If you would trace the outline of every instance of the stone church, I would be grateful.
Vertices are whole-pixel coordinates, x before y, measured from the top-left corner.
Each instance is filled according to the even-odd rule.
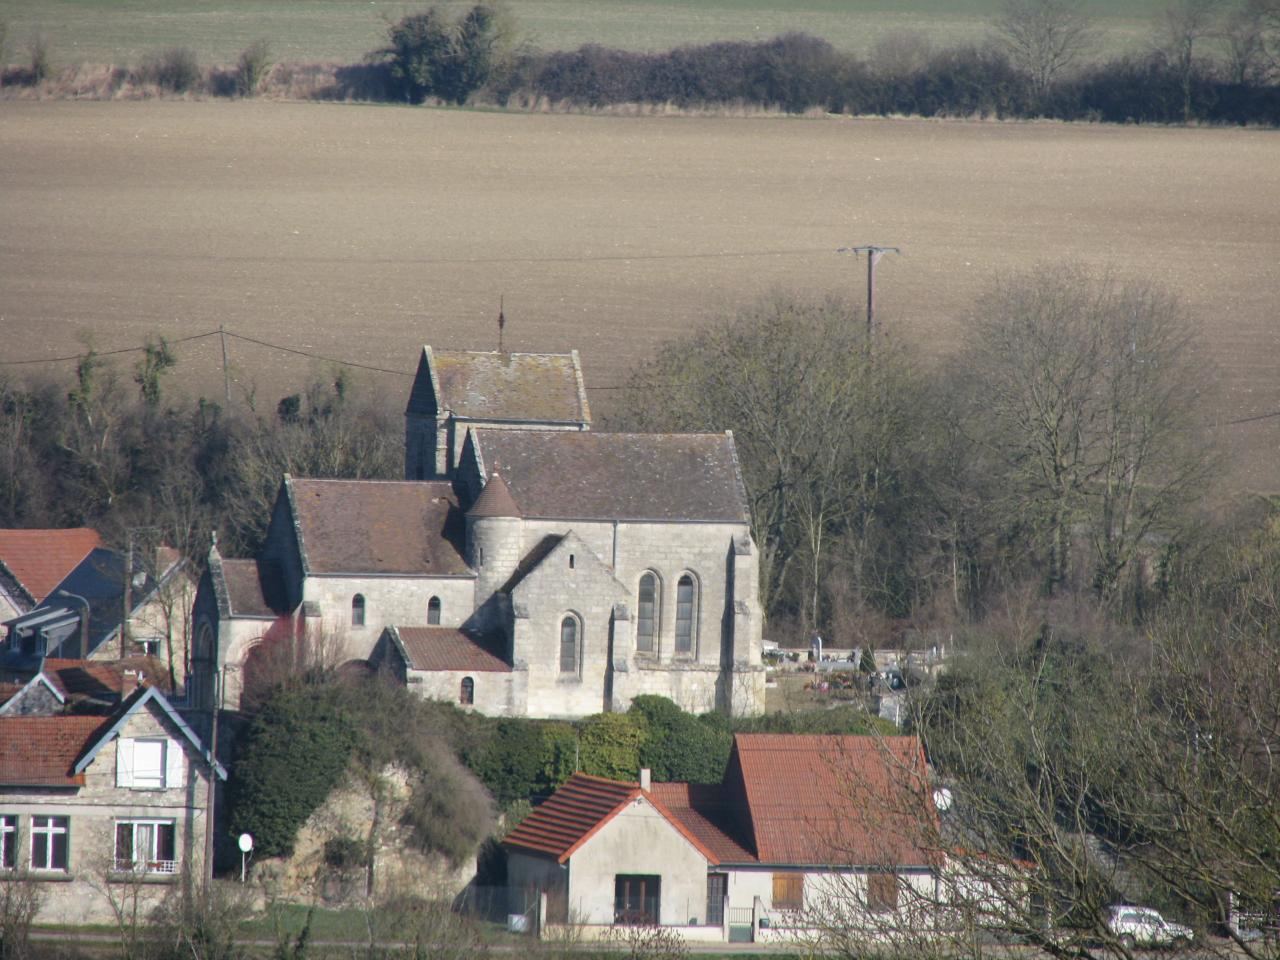
[[[405,481],[314,480],[284,476],[261,554],[253,559],[223,558],[214,544],[194,605],[193,706],[239,708],[244,687],[274,650],[307,637],[341,650],[341,658],[389,670],[421,694],[493,715],[568,718],[626,709],[637,694],[661,694],[693,712],[760,713],[764,701],[757,549],[750,534],[745,490],[731,434],[633,434],[593,432],[578,355],[435,351],[424,346],[406,410]],[[223,679],[215,694],[215,667]]]

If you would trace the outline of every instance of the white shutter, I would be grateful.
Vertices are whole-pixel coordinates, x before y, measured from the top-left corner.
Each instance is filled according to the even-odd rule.
[[[117,750],[116,779],[118,787],[133,787],[133,770],[134,766],[133,755],[134,740],[125,738],[116,738]]]
[[[185,775],[186,757],[181,743],[171,739],[165,742],[166,771],[165,788],[179,788],[185,786]]]

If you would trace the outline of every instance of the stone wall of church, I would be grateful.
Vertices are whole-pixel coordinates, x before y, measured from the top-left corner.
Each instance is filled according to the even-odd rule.
[[[406,683],[409,689],[424,698],[453,704],[464,710],[473,710],[487,716],[524,716],[523,675],[512,672],[483,671],[479,672],[455,671],[410,671],[406,672]],[[462,683],[465,678],[471,678],[473,702],[468,705],[461,701]]]
[[[428,606],[431,596],[441,599],[441,626],[460,627],[470,616],[475,606],[475,580],[471,577],[337,577],[312,575],[304,584],[304,600],[318,602],[324,630],[327,636],[340,639],[345,647],[347,658],[369,658],[384,626],[428,626]],[[352,624],[353,598],[358,594],[364,597],[364,625]]]
[[[624,601],[635,616],[640,578],[646,572],[656,573],[659,583],[658,647],[655,658],[660,664],[690,660],[714,668],[738,658],[760,662],[759,650],[725,648],[729,645],[749,639],[733,640],[733,539],[749,536],[747,524],[713,523],[654,523],[579,521],[526,521],[522,523],[521,555],[525,554],[550,533],[563,533],[570,528],[613,572],[628,593]],[[686,573],[692,575],[696,584],[694,651],[689,655],[677,655],[674,650],[678,580]],[[758,558],[753,552],[736,576],[737,582],[753,582]],[[635,654],[628,646],[628,660]]]

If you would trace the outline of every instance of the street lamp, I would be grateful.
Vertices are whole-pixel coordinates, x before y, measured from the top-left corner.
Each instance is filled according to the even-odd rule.
[[[63,589],[56,590],[56,595],[63,596],[76,600],[83,604],[84,611],[80,624],[80,659],[88,659],[89,635],[89,624],[91,613],[91,608],[88,600],[82,596]]]

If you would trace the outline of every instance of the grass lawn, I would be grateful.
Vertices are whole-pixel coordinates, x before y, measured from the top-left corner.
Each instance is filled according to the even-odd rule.
[[[354,62],[383,43],[386,23],[427,5],[399,0],[0,0],[0,19],[9,22],[7,58],[14,63],[24,60],[27,42],[38,33],[47,40],[54,64],[106,63],[135,65],[147,52],[179,45],[194,48],[202,62],[231,63],[251,41],[267,39],[281,60]],[[761,39],[794,29],[818,35],[847,50],[866,50],[883,34],[917,29],[941,43],[980,42],[987,34],[987,24],[1001,0],[670,0],[506,0],[527,39],[546,49],[571,48],[590,41],[634,49],[659,49],[723,39]],[[1163,0],[1091,0],[1090,5],[1106,33],[1103,48],[1108,52],[1140,45],[1150,32],[1152,16],[1164,6]]]

